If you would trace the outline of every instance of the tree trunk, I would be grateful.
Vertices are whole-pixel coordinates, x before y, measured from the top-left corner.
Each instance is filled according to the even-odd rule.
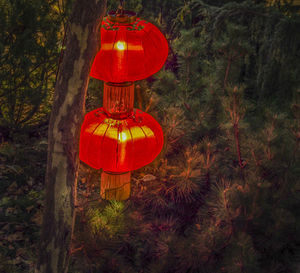
[[[46,189],[44,218],[42,231],[40,255],[36,269],[36,272],[51,273],[62,273],[68,271],[69,256],[75,216],[76,186],[79,162],[78,155],[80,129],[84,113],[84,105],[86,92],[88,85],[90,68],[95,55],[100,45],[100,27],[102,19],[106,9],[106,0],[75,0],[73,6],[67,37],[66,49],[62,61],[55,88],[55,93],[53,106],[50,120],[48,136],[48,157],[46,179]]]

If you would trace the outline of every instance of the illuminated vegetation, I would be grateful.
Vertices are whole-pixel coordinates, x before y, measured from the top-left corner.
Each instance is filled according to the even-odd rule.
[[[286,5],[267,6],[264,1],[151,1],[133,0],[127,2],[128,8],[135,9],[146,19],[157,25],[168,38],[171,50],[165,68],[153,77],[135,84],[136,107],[152,115],[162,124],[165,140],[163,151],[155,161],[132,175],[131,199],[123,202],[108,202],[99,198],[101,173],[82,164],[79,175],[76,227],[73,242],[70,272],[77,272],[234,273],[291,273],[299,271],[300,222],[299,207],[299,155],[300,25],[300,16]],[[1,22],[9,19],[10,28],[5,28],[0,37],[1,66],[0,79],[1,124],[0,169],[1,187],[0,206],[0,272],[30,272],[36,260],[35,247],[39,240],[46,159],[46,127],[52,89],[62,42],[61,30],[63,19],[48,2],[39,0],[44,9],[24,1],[18,2],[32,12],[27,31],[20,30],[25,23],[18,16],[28,18],[18,9],[11,9],[17,2],[11,1],[7,7],[0,1]],[[87,111],[100,107],[103,87],[99,81],[91,80],[86,103]],[[38,92],[43,74],[45,78],[43,84],[44,96]],[[38,110],[30,117],[29,113],[35,106]],[[108,8],[117,4],[111,1]],[[31,74],[30,70],[40,64]]]

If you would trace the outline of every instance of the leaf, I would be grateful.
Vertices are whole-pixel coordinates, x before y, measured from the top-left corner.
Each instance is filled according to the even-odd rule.
[[[11,234],[7,236],[6,237],[5,239],[9,242],[13,242],[17,241],[24,240],[24,237],[22,232],[17,232],[12,234]]]
[[[43,221],[43,214],[41,210],[38,211],[38,212],[34,214],[34,215],[31,219],[31,221],[35,223],[36,225],[41,226]]]
[[[30,206],[26,208],[26,210],[29,214],[34,208],[34,206]]]
[[[20,166],[16,165],[6,165],[7,168],[18,174],[22,172],[22,168]]]
[[[145,175],[142,179],[144,182],[149,182],[153,181],[157,179],[157,177],[150,174]]]
[[[6,197],[3,197],[0,201],[0,207],[9,203],[10,202],[10,198]]]

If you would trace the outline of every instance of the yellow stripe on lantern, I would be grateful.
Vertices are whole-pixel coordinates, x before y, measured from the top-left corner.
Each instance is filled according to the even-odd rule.
[[[154,133],[149,127],[145,126],[134,126],[129,129],[127,129],[119,130],[117,122],[113,123],[113,122],[109,123],[111,124],[103,123],[97,127],[98,124],[91,124],[85,131],[88,133],[92,133],[95,135],[100,136],[104,136],[108,138],[116,140],[120,143],[124,143],[129,141],[147,138],[151,138],[155,137]]]
[[[104,136],[105,133],[107,129],[108,125],[107,124],[103,124],[103,122],[94,132],[95,135],[100,136]]]
[[[153,138],[154,137],[154,133],[153,132],[150,128],[146,126],[143,126],[141,127],[145,134],[148,138]]]
[[[130,129],[132,136],[132,137],[135,141],[137,139],[141,139],[145,138],[145,135],[143,131],[140,127],[136,126],[132,127]]]
[[[99,124],[100,123],[92,123],[94,124],[90,124],[86,129],[85,132],[88,133],[93,133],[95,129],[96,129]]]
[[[123,42],[120,42],[120,41],[115,44],[115,49],[122,51],[126,49],[126,44],[125,42],[121,43]],[[113,44],[114,43],[105,43],[101,45],[101,50],[105,50],[109,51],[112,50]],[[143,47],[140,45],[130,45],[129,48],[129,50],[136,51],[143,51]]]
[[[111,139],[117,140],[119,139],[118,128],[116,127],[109,126],[111,127],[109,128],[108,129],[105,136]]]
[[[130,140],[131,140],[131,138],[130,131],[127,129],[119,133],[118,140],[122,143],[126,142]]]

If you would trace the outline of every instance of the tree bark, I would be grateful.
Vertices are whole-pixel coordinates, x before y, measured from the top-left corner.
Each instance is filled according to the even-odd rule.
[[[102,19],[106,9],[106,0],[74,0],[73,9],[70,19],[65,52],[62,61],[55,88],[54,102],[50,119],[48,137],[48,157],[46,177],[46,191],[44,217],[42,230],[40,255],[35,272],[48,273],[62,273],[68,271],[69,258],[75,215],[76,189],[79,163],[78,154],[80,129],[84,113],[84,105],[87,87],[88,87],[90,68],[95,55],[100,45],[100,27]]]

